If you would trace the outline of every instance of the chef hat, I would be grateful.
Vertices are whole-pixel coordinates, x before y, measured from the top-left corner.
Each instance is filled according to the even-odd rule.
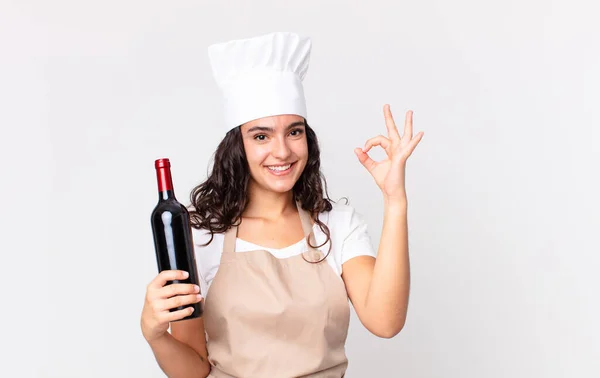
[[[288,32],[276,32],[251,38],[234,40],[209,46],[208,53],[214,77],[223,95],[225,124],[228,131],[244,123],[260,118],[284,114],[294,114],[306,118],[307,112],[302,82],[308,69],[311,47],[311,39]]]

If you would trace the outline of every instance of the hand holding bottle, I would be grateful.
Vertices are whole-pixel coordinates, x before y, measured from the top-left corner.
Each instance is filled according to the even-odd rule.
[[[197,285],[186,283],[178,283],[166,284],[169,282],[183,280],[190,276],[187,272],[180,270],[164,270],[157,275],[150,283],[147,287],[146,295],[141,320],[141,326],[144,337],[149,342],[160,337],[165,334],[168,330],[170,322],[181,320],[186,317],[191,315],[194,310],[194,306],[183,308],[185,309],[170,311],[182,306],[198,303],[203,299],[199,293],[200,289]]]

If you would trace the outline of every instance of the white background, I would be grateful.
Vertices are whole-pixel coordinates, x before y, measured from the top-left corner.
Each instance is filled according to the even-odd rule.
[[[292,31],[313,37],[313,53],[305,84],[310,123],[316,130],[322,146],[322,162],[333,200],[345,196],[368,221],[375,246],[380,239],[383,206],[379,190],[352,152],[370,137],[385,132],[381,106],[389,102],[400,125],[408,108],[414,110],[414,131],[426,133],[407,165],[412,284],[408,320],[402,333],[388,341],[369,334],[353,316],[347,347],[350,364],[347,377],[489,377],[600,377],[599,234],[598,161],[600,86],[600,33],[598,5],[592,1],[366,1],[131,1],[0,1],[1,241],[1,377],[163,377],[138,326],[146,285],[157,274],[149,217],[157,200],[154,158],[170,157],[178,199],[187,204],[190,190],[205,178],[212,153],[223,134],[220,96],[210,72],[206,49],[209,44],[276,31]]]

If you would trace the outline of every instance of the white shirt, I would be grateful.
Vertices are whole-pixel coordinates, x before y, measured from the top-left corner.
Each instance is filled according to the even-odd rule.
[[[340,277],[342,272],[342,264],[354,257],[365,255],[376,257],[376,252],[372,245],[367,229],[367,225],[361,215],[355,211],[353,207],[343,204],[332,203],[333,207],[331,211],[318,214],[320,219],[330,229],[330,241],[326,244],[319,248],[326,255],[331,243],[331,251],[325,260]],[[210,233],[206,230],[200,230],[192,228],[197,267],[198,268],[201,288],[201,292],[205,298],[219,267],[223,246],[224,234],[215,234],[211,243],[206,246],[201,246],[210,239]],[[236,253],[242,253],[257,250],[266,250],[278,258],[287,258],[307,251],[307,244],[305,239],[286,247],[278,249],[263,247],[238,238],[236,238]],[[319,225],[315,223],[313,229],[317,246],[326,241],[326,236],[321,230]]]

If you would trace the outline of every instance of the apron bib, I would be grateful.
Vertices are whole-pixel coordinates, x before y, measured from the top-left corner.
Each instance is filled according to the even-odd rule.
[[[309,247],[308,252],[281,260],[265,250],[235,253],[237,226],[232,226],[225,234],[220,265],[205,300],[204,323],[207,335],[208,358],[211,365],[210,378],[249,378],[324,377],[339,378],[344,376],[348,363],[345,351],[350,315],[349,303],[344,283],[325,260],[318,263],[310,263],[304,260],[317,261],[324,257],[321,251]],[[309,214],[297,204],[305,237],[310,235],[311,245],[315,243]]]

